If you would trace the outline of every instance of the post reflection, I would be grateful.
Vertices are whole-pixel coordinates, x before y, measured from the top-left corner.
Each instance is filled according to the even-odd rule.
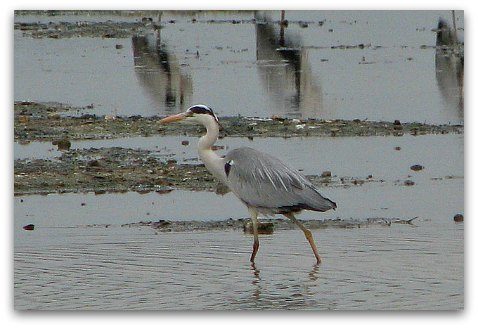
[[[436,79],[440,92],[450,108],[457,110],[460,118],[464,119],[464,45],[457,40],[456,31],[452,30],[444,19],[440,19],[438,24],[437,33],[435,61],[436,69]]]
[[[192,81],[191,77],[182,71],[174,55],[168,50],[167,46],[160,43],[160,31],[158,28],[155,32],[144,36],[132,36],[132,43],[134,58],[135,73],[140,83],[146,92],[153,100],[158,107],[160,112],[170,113],[185,109],[184,107],[189,105],[192,95]]]
[[[293,37],[286,33],[288,24],[272,22],[269,13],[257,12],[255,16],[257,22],[255,26],[256,34],[256,53],[257,65],[262,84],[274,103],[274,109],[275,115],[301,118],[318,117],[322,106],[322,97],[320,88],[312,73],[311,66],[308,60],[307,50],[302,48],[298,36]]]

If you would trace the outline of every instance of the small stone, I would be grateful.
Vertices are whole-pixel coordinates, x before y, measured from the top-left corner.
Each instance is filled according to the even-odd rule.
[[[98,160],[94,159],[95,160],[91,160],[87,162],[87,166],[92,167],[97,167],[101,166]]]
[[[18,121],[19,123],[23,123],[24,124],[29,122],[30,120],[30,116],[24,115],[19,115],[18,117]]]
[[[189,141],[187,140],[183,140],[182,142],[181,140],[181,145],[185,146],[189,145]]]
[[[71,146],[71,142],[66,138],[64,138],[62,139],[53,141],[52,144],[57,146],[58,150],[63,150],[67,151],[70,150]]]
[[[304,22],[299,22],[299,26],[302,28],[307,28],[308,27],[308,23]]]
[[[464,216],[461,214],[456,214],[453,219],[454,219],[455,222],[463,222],[464,220]]]
[[[34,226],[35,228],[34,224],[29,224],[27,225],[26,225],[22,228],[25,230],[30,231],[34,230]]]
[[[405,180],[404,183],[405,186],[411,186],[416,185],[414,184],[416,183],[411,180]]]
[[[414,171],[419,171],[424,169],[424,166],[423,166],[419,164],[414,164],[416,165],[413,165],[409,168]]]
[[[331,171],[323,171],[321,175],[321,177],[325,178],[326,177],[331,177]]]
[[[118,50],[123,48],[123,45],[121,44],[116,44],[115,46],[116,50],[117,48]]]

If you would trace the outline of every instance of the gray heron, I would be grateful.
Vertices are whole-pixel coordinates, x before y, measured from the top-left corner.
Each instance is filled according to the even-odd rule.
[[[253,264],[259,247],[258,228],[258,221],[257,217],[259,213],[266,215],[282,214],[293,222],[302,230],[314,253],[318,264],[322,262],[311,232],[301,222],[296,219],[295,214],[303,210],[309,210],[321,212],[336,208],[336,203],[322,196],[314,185],[300,172],[287,166],[277,158],[248,147],[243,147],[232,150],[224,157],[220,157],[211,149],[219,137],[220,125],[217,117],[208,106],[198,104],[188,108],[185,112],[163,118],[159,122],[163,124],[181,121],[188,121],[201,124],[207,129],[206,134],[199,139],[198,146],[199,157],[211,174],[230,189],[247,207],[252,221],[254,240],[250,260]]]

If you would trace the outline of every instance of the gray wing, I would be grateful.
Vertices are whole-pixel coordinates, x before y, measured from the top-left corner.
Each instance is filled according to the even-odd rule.
[[[247,147],[243,147],[231,151],[225,157],[225,170],[227,177],[227,182],[230,189],[245,203],[256,208],[263,213],[284,213],[298,211],[305,209],[313,210],[322,212],[336,207],[335,203],[321,195],[313,184],[309,181],[298,171],[290,168],[281,162],[280,160],[269,155]]]

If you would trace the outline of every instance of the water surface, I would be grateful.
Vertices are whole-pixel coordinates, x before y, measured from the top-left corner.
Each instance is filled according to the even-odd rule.
[[[329,148],[336,147],[334,157],[301,152],[299,145],[305,143],[308,148],[313,148],[314,138],[269,139],[273,144],[280,140],[285,148],[291,147],[299,158],[295,163],[303,167],[305,172],[313,174],[330,167],[340,175],[362,176],[372,174],[385,182],[372,182],[346,188],[332,185],[321,187],[321,192],[338,203],[337,210],[324,213],[304,212],[299,219],[352,219],[366,222],[367,218],[409,219],[415,217],[414,224],[368,225],[351,229],[335,228],[312,230],[324,260],[320,267],[314,266],[314,257],[300,230],[278,231],[271,235],[261,237],[261,246],[255,268],[248,263],[253,238],[240,231],[208,231],[181,233],[157,232],[149,227],[123,227],[126,223],[163,220],[190,220],[209,221],[248,217],[247,209],[231,193],[221,196],[208,192],[173,191],[169,193],[73,194],[19,196],[14,199],[15,309],[220,309],[399,310],[455,310],[464,307],[464,225],[453,221],[453,215],[463,212],[464,186],[463,135],[412,137],[324,138],[314,146],[325,150],[324,154],[334,154]],[[177,151],[184,148],[177,139],[166,147],[178,159],[183,155]],[[413,172],[409,166],[417,163],[424,165],[425,170]],[[255,139],[251,143],[260,150],[267,140]],[[35,231],[24,231],[22,225],[35,223]],[[417,183],[411,187],[403,185],[403,179],[411,179]],[[354,148],[354,161],[348,165],[342,164],[350,160]],[[232,143],[245,140],[229,138]],[[441,160],[436,159],[437,152],[442,154]],[[395,150],[395,145],[401,145],[401,151]]]
[[[285,230],[261,237],[261,246],[255,267],[248,263],[253,239],[241,231],[159,232],[149,227],[124,227],[125,223],[162,220],[219,220],[248,217],[246,208],[231,193],[221,196],[208,192],[173,191],[166,194],[153,193],[28,195],[14,197],[14,309],[174,310],[211,309],[404,310],[455,310],[464,308],[464,224],[452,221],[455,214],[464,212],[464,135],[430,135],[426,136],[325,138],[226,138],[219,141],[221,155],[238,146],[250,146],[279,157],[306,174],[318,175],[329,169],[334,177],[372,177],[372,182],[345,187],[332,184],[321,188],[321,192],[338,203],[338,210],[324,213],[302,213],[300,219],[320,219],[415,218],[413,224],[374,225],[351,229],[330,228],[312,230],[324,262],[318,267],[301,230]],[[437,55],[435,31],[440,16],[450,20],[450,11],[286,11],[289,27],[280,29],[278,12],[247,12],[165,12],[152,18],[163,28],[121,39],[89,37],[32,39],[14,30],[14,100],[62,102],[85,108],[78,113],[151,116],[175,113],[196,102],[210,104],[219,115],[271,116],[412,121],[442,124],[463,122],[463,75],[449,58]],[[175,158],[180,163],[198,163],[195,137],[137,137],[128,139],[72,141],[72,148],[117,147],[148,149],[161,159]],[[50,21],[133,21],[142,19],[141,15],[107,15],[15,16],[15,22]],[[33,142],[27,145],[14,144],[14,158],[42,158],[56,160],[62,154],[49,143]],[[463,11],[457,11],[458,27],[463,28]],[[416,173],[409,168],[418,163],[426,168]],[[34,232],[21,229],[25,224],[35,224]],[[414,181],[414,186],[404,185],[405,180]]]
[[[434,123],[463,123],[463,75],[459,75],[449,58],[436,55],[436,29],[440,16],[451,21],[451,11],[288,11],[285,16],[290,22],[287,28],[279,28],[280,12],[250,12],[164,13],[153,20],[163,27],[157,32],[144,33],[123,39],[108,39],[87,37],[64,39],[34,39],[23,37],[21,31],[14,31],[15,63],[14,100],[57,101],[79,106],[93,105],[94,109],[84,111],[112,115],[163,115],[180,111],[195,103],[205,103],[215,108],[220,116],[239,115],[269,117],[273,115],[304,118],[394,120]],[[15,16],[15,22],[50,21],[50,16]],[[98,21],[98,17],[74,15],[54,19],[77,21]],[[120,22],[142,19],[134,16],[108,16],[104,18]],[[457,11],[458,33],[463,36],[463,11]]]

